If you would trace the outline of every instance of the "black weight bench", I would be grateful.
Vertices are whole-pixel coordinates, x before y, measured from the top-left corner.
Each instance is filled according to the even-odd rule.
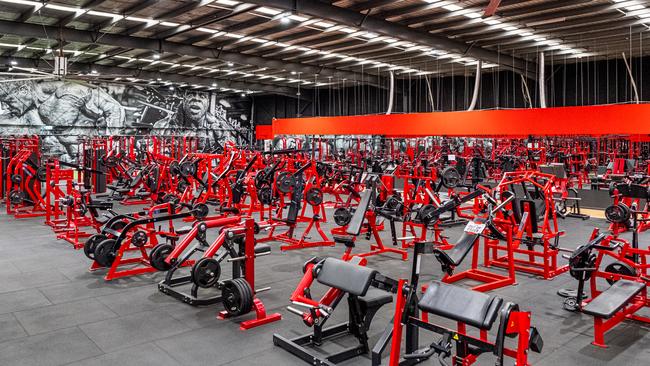
[[[376,313],[382,306],[393,301],[392,295],[385,291],[372,287],[375,282],[380,275],[376,270],[334,258],[326,258],[315,265],[312,270],[315,279],[320,283],[329,287],[341,290],[339,297],[331,304],[329,315],[313,325],[313,332],[289,340],[275,333],[273,337],[274,344],[297,356],[309,364],[317,366],[331,366],[361,355],[369,353],[368,337],[367,332]],[[353,335],[357,340],[359,344],[325,356],[323,352],[314,352],[306,347],[321,346],[324,340],[339,338],[347,335]],[[324,328],[325,323],[331,314],[346,293],[348,297],[348,321],[338,325]]]
[[[608,319],[615,315],[618,312],[646,287],[645,284],[639,282],[626,280],[619,280],[612,285],[606,290],[597,296],[583,308],[583,313],[604,319]]]
[[[502,299],[498,297],[456,286],[436,281],[432,281],[428,286],[422,298],[418,303],[418,307],[425,312],[464,323],[476,327],[480,329],[489,330],[496,320],[503,303]]]

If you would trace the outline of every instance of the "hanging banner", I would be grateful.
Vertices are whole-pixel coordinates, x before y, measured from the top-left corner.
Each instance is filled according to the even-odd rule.
[[[398,137],[435,136],[460,136],[464,137],[497,136],[592,135],[609,135],[618,134],[627,135],[650,134],[650,104],[630,104],[626,105],[614,105],[525,109],[421,113],[403,114],[278,119],[273,120],[273,135],[382,135]]]

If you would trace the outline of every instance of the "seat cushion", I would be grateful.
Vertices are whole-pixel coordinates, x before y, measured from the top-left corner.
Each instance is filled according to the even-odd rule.
[[[626,280],[620,280],[616,282],[609,288],[597,296],[583,308],[583,312],[590,315],[602,318],[609,319],[617,312],[623,308],[632,298],[638,294],[645,288],[645,284],[638,282]]]
[[[429,285],[418,305],[421,310],[450,319],[457,321],[482,329],[490,329],[497,317],[499,311],[503,302],[501,298],[474,291],[453,285],[443,283],[436,281],[432,281]]]
[[[343,244],[347,247],[354,247],[355,245],[355,237],[351,236],[335,235],[333,237],[334,242]]]
[[[365,295],[359,298],[359,301],[363,304],[365,304],[366,308],[380,307],[381,306],[392,302],[393,298],[391,294],[383,290],[375,288],[369,288]]]
[[[317,281],[325,285],[342,290],[356,296],[364,296],[368,290],[371,283],[378,271],[369,268],[348,262],[333,258],[327,258],[316,266],[316,276]]]

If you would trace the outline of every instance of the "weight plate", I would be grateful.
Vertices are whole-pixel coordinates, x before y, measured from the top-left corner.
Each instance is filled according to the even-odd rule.
[[[271,205],[273,201],[273,195],[271,187],[262,187],[257,190],[257,196],[259,201],[264,205]]]
[[[627,264],[622,262],[613,262],[605,267],[604,272],[620,275],[629,276],[633,277],[637,275],[635,268],[634,268]],[[618,281],[612,277],[608,277],[606,281],[611,285]]]
[[[279,191],[283,193],[289,193],[296,183],[295,178],[287,172],[282,172],[278,177],[276,181],[276,186],[278,190]]]
[[[460,184],[461,178],[459,171],[454,167],[450,166],[443,169],[441,175],[442,185],[447,188],[455,188]]]
[[[136,247],[139,248],[145,246],[148,241],[148,237],[147,233],[141,230],[137,230],[133,235],[131,239],[131,244]]]
[[[254,179],[255,187],[258,189],[271,185],[272,181],[272,177],[269,177],[269,170],[268,168],[264,168],[264,169],[257,172]]]
[[[620,224],[629,221],[631,216],[631,212],[628,206],[622,203],[617,204],[619,205],[612,205],[608,206],[605,210],[605,216],[607,220],[611,222]]]
[[[46,182],[47,180],[47,171],[46,167],[39,167],[36,171],[36,178],[41,182]]]
[[[253,301],[253,294],[249,284],[244,278],[237,278],[232,280],[224,281],[222,289],[222,301],[227,312],[232,316],[239,316],[248,313],[252,309]]]
[[[113,263],[115,259],[116,255],[116,250],[115,246],[116,240],[114,239],[106,239],[106,240],[99,242],[96,246],[94,250],[95,261],[102,266],[106,267],[110,267]]]
[[[201,288],[207,288],[214,287],[218,282],[221,274],[221,270],[220,263],[216,259],[212,258],[201,258],[192,266],[191,273],[191,279],[194,284]]]
[[[334,212],[334,220],[337,225],[342,227],[348,225],[351,220],[352,216],[351,212],[348,208],[340,207],[341,208],[337,208]]]
[[[306,202],[313,206],[317,206],[321,204],[323,201],[323,193],[321,189],[316,187],[312,187],[307,190],[305,197]]]
[[[173,251],[174,247],[170,244],[159,244],[154,247],[150,252],[149,257],[150,265],[154,268],[160,271],[168,271],[171,267],[171,265],[167,264],[165,260],[169,254]]]
[[[198,219],[202,219],[208,216],[209,212],[209,208],[206,204],[202,203],[198,203],[193,206],[193,216]]]
[[[428,204],[423,206],[418,210],[417,217],[419,221],[428,226],[430,224],[438,220],[439,218],[438,213],[437,215],[435,206]]]
[[[13,190],[9,195],[9,199],[12,204],[17,205],[18,205],[24,202],[25,196],[24,192],[19,190]]]
[[[103,241],[107,239],[105,235],[101,234],[96,234],[91,236],[90,236],[86,242],[84,244],[84,253],[86,257],[92,260],[96,260],[95,259],[94,251],[98,243]]]
[[[175,160],[170,163],[169,168],[170,174],[175,176],[179,174],[180,172],[180,166],[178,161]]]

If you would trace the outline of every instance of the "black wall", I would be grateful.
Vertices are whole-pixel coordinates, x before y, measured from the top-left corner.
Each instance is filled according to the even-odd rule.
[[[591,61],[577,63],[565,62],[546,62],[546,91],[548,107],[574,106],[634,102],[634,95],[623,59]],[[273,118],[350,115],[386,113],[388,105],[388,86],[386,81],[382,88],[358,85],[302,91],[301,100],[284,96],[258,96],[254,98],[255,110],[254,122],[258,124],[270,124]],[[396,80],[396,91],[393,113],[467,110],[470,103],[474,85],[474,69],[469,67],[465,69],[466,76],[428,76],[434,105],[430,101],[424,76]],[[476,109],[497,109],[540,107],[539,91],[536,80],[526,79],[531,100],[526,100],[521,75],[493,68],[483,70],[479,98]],[[638,89],[640,101],[650,100],[650,57],[630,59],[632,71]]]

